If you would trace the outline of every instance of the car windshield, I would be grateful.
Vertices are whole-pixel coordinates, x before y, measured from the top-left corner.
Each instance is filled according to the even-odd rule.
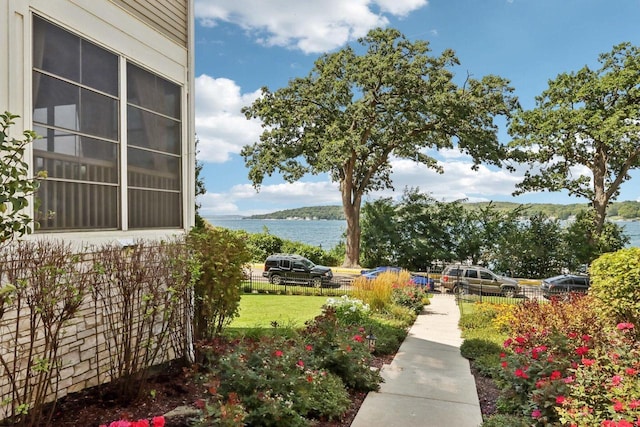
[[[301,259],[300,262],[301,263],[307,268],[311,269],[316,266],[315,265],[313,262],[307,259]]]

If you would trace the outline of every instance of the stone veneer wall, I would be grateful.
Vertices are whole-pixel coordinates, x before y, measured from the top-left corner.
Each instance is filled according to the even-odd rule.
[[[114,339],[121,339],[125,331],[105,317],[120,314],[123,304],[121,296],[111,287],[107,301],[95,289],[100,283],[89,287],[75,316],[64,324],[58,351],[57,387],[55,378],[48,386],[46,401],[52,401],[68,394],[111,381],[113,372],[118,372],[118,359]],[[0,411],[0,421],[11,415],[11,405],[15,398],[15,393],[22,393],[25,380],[33,380],[34,369],[29,374],[26,370],[29,358],[33,361],[48,357],[41,352],[45,346],[45,336],[38,313],[33,313],[24,300],[2,304],[0,299]],[[190,324],[189,295],[183,295],[177,308],[177,320],[171,329],[170,337],[160,350],[154,365],[189,356]],[[143,341],[150,335],[153,342],[153,334],[159,332],[162,326],[162,315],[160,321],[155,323],[152,330],[142,331],[143,337],[135,336],[131,338]],[[155,277],[148,283],[152,286],[164,286],[164,277]],[[133,322],[134,326],[142,324],[142,311],[131,310],[137,315]],[[1,278],[0,289],[8,283],[3,269],[0,265]],[[14,389],[10,376],[15,372],[19,386]],[[32,338],[32,330],[36,331]],[[28,353],[33,348],[32,355]]]

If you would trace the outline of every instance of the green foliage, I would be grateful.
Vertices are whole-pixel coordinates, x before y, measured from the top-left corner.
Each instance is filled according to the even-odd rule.
[[[633,247],[602,255],[590,265],[591,285],[589,293],[600,302],[599,306],[605,316],[610,317],[617,322],[631,322],[640,326],[640,248]]]
[[[283,241],[282,250],[283,253],[291,253],[300,255],[307,258],[316,264],[321,265],[338,265],[341,260],[334,258],[331,254],[319,247],[299,242],[294,242],[286,240]]]
[[[330,220],[345,220],[344,212],[341,206],[312,206],[310,207],[305,207],[278,211],[267,214],[256,215],[252,215],[247,218],[252,219],[283,219],[294,218],[303,219],[308,218]]]
[[[238,313],[242,282],[244,275],[244,266],[252,259],[246,245],[246,241],[241,234],[222,228],[208,226],[201,230],[195,229],[191,231],[188,237],[188,243],[201,266],[201,274],[195,286],[194,334],[196,339],[211,338],[221,333],[223,327],[229,323]]]
[[[441,172],[441,168],[435,158],[425,154],[431,149],[457,148],[473,157],[475,164],[484,161],[498,165],[504,154],[504,147],[499,143],[493,119],[496,115],[509,115],[517,103],[506,80],[495,76],[488,76],[479,80],[468,78],[463,88],[454,84],[454,73],[449,69],[459,63],[452,50],[446,50],[439,56],[431,57],[428,42],[420,40],[410,41],[396,30],[376,28],[358,41],[362,48],[345,47],[339,51],[323,55],[315,62],[313,70],[305,77],[292,79],[287,86],[274,92],[265,87],[257,100],[243,111],[248,119],[260,119],[264,126],[260,141],[244,147],[241,153],[249,170],[249,177],[256,188],[260,187],[265,177],[279,171],[287,182],[297,181],[308,173],[314,174],[327,173],[339,184],[347,223],[345,266],[359,265],[360,245],[360,206],[364,194],[391,186],[390,158],[394,157],[413,160]]]
[[[624,234],[623,228],[616,224],[608,221],[605,221],[599,234],[594,234],[595,226],[595,213],[593,209],[589,209],[581,212],[577,215],[575,221],[569,224],[566,231],[567,235],[567,245],[571,241],[570,250],[567,250],[567,267],[575,269],[582,265],[588,265],[595,259],[602,254],[615,251],[621,249],[629,242],[629,238]]]
[[[319,365],[314,346],[300,340],[296,341],[265,337],[258,341],[240,341],[235,344],[232,351],[225,352],[215,359],[215,363],[210,366],[214,375],[211,381],[209,390],[214,396],[219,394],[224,399],[241,403],[246,411],[245,424],[259,426],[307,426],[309,417],[322,417],[333,419],[345,412],[351,402],[342,381],[336,375]]]
[[[24,131],[21,139],[9,137],[9,127],[15,124],[14,120],[19,117],[8,112],[0,114],[0,230],[0,245],[10,240],[16,235],[20,236],[31,233],[33,219],[23,211],[29,205],[29,197],[35,193],[39,187],[39,181],[47,176],[46,172],[41,172],[34,178],[29,178],[29,166],[24,156],[27,145],[37,137],[33,131]]]
[[[368,391],[377,390],[381,381],[380,373],[370,369],[371,356],[366,339],[366,330],[363,326],[358,327],[352,326],[346,328],[339,322],[333,309],[327,306],[321,316],[317,317],[302,333],[307,344],[313,348],[313,353],[317,359],[320,367],[339,376],[348,388],[359,391]]]
[[[335,313],[337,319],[342,325],[353,326],[353,325],[360,326],[365,324],[368,322],[369,314],[369,306],[358,299],[344,295],[339,298],[329,298],[326,302],[326,307],[332,309]]]
[[[282,247],[284,242],[282,238],[270,234],[266,228],[262,233],[249,233],[247,237],[247,246],[251,254],[252,261],[257,262],[263,262],[270,255],[276,253],[283,253]]]
[[[482,339],[465,339],[460,348],[462,356],[468,359],[476,359],[481,356],[489,354],[495,354],[499,355],[502,351],[502,347],[495,343],[491,341]]]
[[[393,304],[405,307],[417,314],[421,313],[424,308],[426,299],[428,302],[426,292],[419,286],[415,286],[411,284],[405,284],[407,285],[395,287],[392,292],[391,301]]]
[[[494,414],[486,420],[480,425],[483,427],[530,427],[530,423],[522,417],[513,415],[501,414]]]
[[[620,186],[631,177],[630,171],[639,167],[640,147],[637,142],[637,119],[640,115],[640,105],[637,101],[640,89],[640,49],[626,42],[613,47],[612,51],[599,56],[600,68],[596,69],[586,66],[576,72],[564,73],[549,81],[549,87],[536,98],[536,107],[532,110],[516,112],[508,130],[514,139],[511,143],[513,158],[529,164],[530,170],[526,172],[524,180],[518,185],[516,194],[532,191],[555,191],[566,190],[571,195],[583,197],[590,201],[595,211],[594,235],[598,236],[602,230],[607,206],[619,193]],[[591,175],[575,174],[576,168],[588,169]]]

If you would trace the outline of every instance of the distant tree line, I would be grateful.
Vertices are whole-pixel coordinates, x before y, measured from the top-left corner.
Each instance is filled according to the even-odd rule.
[[[589,203],[561,204],[545,204],[541,203],[525,204],[520,204],[512,202],[480,202],[472,203],[460,201],[460,208],[468,210],[481,210],[491,205],[493,209],[503,212],[509,212],[516,209],[524,215],[542,214],[550,218],[565,220],[570,219],[590,209]],[[344,220],[345,217],[341,206],[314,206],[278,211],[266,214],[249,216],[248,219],[284,219],[296,217],[301,218],[313,218],[331,220]],[[640,201],[623,201],[621,202],[614,202],[609,205],[607,212],[608,218],[633,219],[640,218]]]
[[[499,272],[509,272],[520,277],[539,278],[560,273],[564,270],[576,271],[602,254],[623,248],[629,241],[622,228],[607,220],[600,238],[593,241],[589,231],[592,226],[594,211],[586,209],[578,211],[574,220],[564,226],[560,219],[548,215],[540,211],[530,211],[522,205],[511,209],[489,203],[467,210],[468,205],[460,201],[450,202],[440,202],[414,189],[406,191],[399,203],[387,198],[364,204],[362,215],[362,265],[369,267],[377,265],[396,265],[415,271],[426,271],[453,262],[467,262],[489,266]]]

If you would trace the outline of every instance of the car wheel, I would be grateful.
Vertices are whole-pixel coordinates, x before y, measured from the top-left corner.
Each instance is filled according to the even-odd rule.
[[[457,284],[453,287],[452,291],[454,294],[458,294],[463,295],[467,294],[467,290],[465,288],[462,284]]]
[[[502,296],[508,298],[514,298],[516,294],[515,289],[510,287],[506,287],[502,289]]]
[[[310,283],[314,288],[321,288],[322,286],[322,279],[319,277],[313,277]]]
[[[271,278],[270,282],[273,284],[279,285],[283,284],[283,280],[281,276],[276,274],[275,274],[271,276]]]

